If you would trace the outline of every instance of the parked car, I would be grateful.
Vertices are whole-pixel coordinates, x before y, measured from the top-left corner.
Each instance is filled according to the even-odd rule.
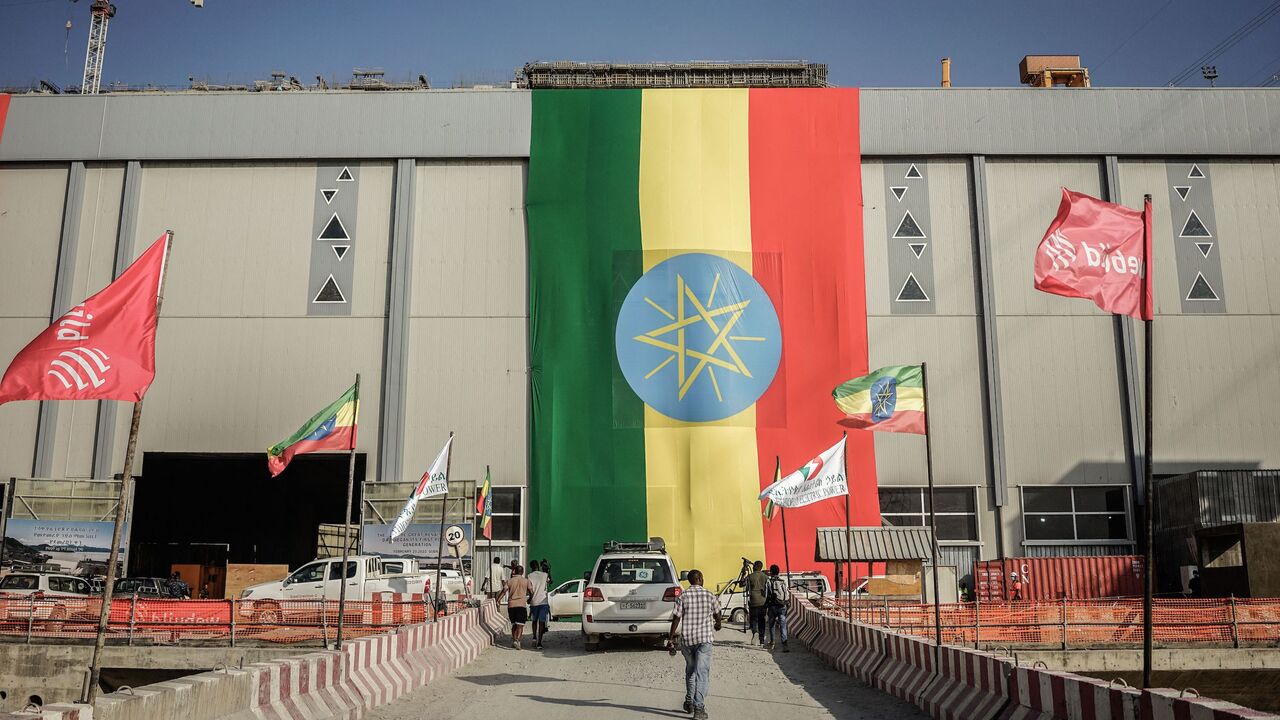
[[[681,593],[678,574],[661,538],[651,538],[648,543],[607,542],[586,579],[588,583],[583,593],[582,632],[587,651],[598,649],[601,639],[619,636],[650,638],[665,637],[669,630],[675,601]]]
[[[73,617],[90,614],[83,603],[69,604],[61,599],[85,599],[91,594],[91,588],[85,580],[71,575],[38,573],[12,573],[0,579],[0,595],[9,600],[3,604],[3,619],[10,622],[26,622],[30,619],[60,621]]]
[[[169,580],[165,578],[147,577],[127,577],[114,580],[112,596],[126,597],[135,595],[140,598],[161,599],[183,599],[188,596],[182,596],[173,590]]]
[[[569,616],[581,616],[583,607],[583,591],[585,583],[584,579],[575,579],[563,583],[549,593],[550,613],[552,620]]]
[[[42,597],[85,597],[91,594],[91,587],[85,580],[71,575],[35,573],[11,573],[0,580],[0,594],[13,595],[36,595]]]

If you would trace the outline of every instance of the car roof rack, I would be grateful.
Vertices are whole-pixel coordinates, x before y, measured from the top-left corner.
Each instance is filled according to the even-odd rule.
[[[660,537],[652,537],[646,542],[630,542],[614,540],[610,540],[603,543],[603,551],[607,553],[632,552],[645,552],[666,553],[665,541]]]

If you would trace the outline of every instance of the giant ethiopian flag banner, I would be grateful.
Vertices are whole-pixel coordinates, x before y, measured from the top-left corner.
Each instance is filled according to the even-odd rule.
[[[757,495],[773,479],[776,454],[784,467],[799,467],[836,436],[841,414],[829,400],[832,387],[867,368],[857,90],[843,89],[676,89],[668,90],[534,90],[527,196],[531,351],[530,557],[548,557],[570,577],[590,568],[604,541],[664,537],[679,569],[700,568],[711,585],[735,577],[742,557],[782,563],[781,527],[763,520]],[[851,434],[848,449],[854,525],[880,525],[871,434]],[[793,569],[813,568],[814,528],[844,524],[844,499],[819,502],[789,517]]]

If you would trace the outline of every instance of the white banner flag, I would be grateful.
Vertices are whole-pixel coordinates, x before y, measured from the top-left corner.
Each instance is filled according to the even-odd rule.
[[[416,486],[392,527],[388,540],[393,541],[404,532],[413,519],[418,501],[423,498],[439,495],[446,495],[448,491],[448,474],[449,456],[453,436],[451,435],[435,460]]]
[[[797,471],[768,486],[759,496],[759,500],[771,500],[777,507],[792,508],[805,506],[828,498],[847,495],[849,491],[844,466],[845,440],[843,436],[837,443]]]

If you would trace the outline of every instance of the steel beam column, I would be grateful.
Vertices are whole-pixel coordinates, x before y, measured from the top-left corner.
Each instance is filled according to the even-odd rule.
[[[73,288],[81,213],[83,204],[86,170],[84,162],[72,162],[69,167],[65,195],[58,256],[50,314],[50,324],[74,306]],[[39,408],[36,437],[33,456],[32,476],[38,478],[51,477],[53,470],[53,455],[57,429],[57,401],[41,401]]]
[[[1142,400],[1136,352],[1135,333],[1132,319],[1126,316],[1113,315],[1117,367],[1119,371],[1121,401],[1124,423],[1124,443],[1129,464],[1135,503],[1145,505],[1145,490],[1143,479],[1144,438],[1141,415]],[[1105,199],[1114,203],[1120,203],[1120,188],[1117,157],[1109,154],[1105,159]]]
[[[998,348],[997,325],[992,267],[989,211],[986,178],[986,156],[976,155],[971,158],[972,189],[974,213],[977,297],[979,305],[982,365],[982,381],[984,386],[986,418],[986,436],[990,481],[995,508],[996,543],[998,547],[998,557],[1004,558],[1004,534],[1002,509],[1008,502],[1007,477]]]
[[[117,278],[132,261],[135,242],[141,186],[141,167],[139,161],[129,161],[125,168],[120,213],[117,228],[113,273],[112,277]],[[93,451],[91,477],[98,479],[109,479],[113,477],[114,441],[117,412],[117,401],[99,401]]]
[[[389,251],[388,301],[384,341],[381,396],[381,413],[377,479],[391,482],[403,480],[403,453],[406,385],[408,372],[408,327],[411,293],[411,279],[416,189],[416,159],[402,158],[397,161],[393,189],[392,234]]]

